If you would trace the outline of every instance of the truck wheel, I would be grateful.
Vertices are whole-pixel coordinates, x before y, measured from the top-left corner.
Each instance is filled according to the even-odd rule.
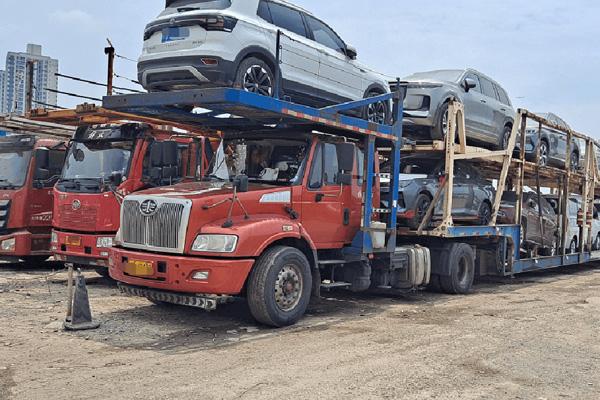
[[[472,287],[475,273],[475,255],[471,246],[463,243],[455,243],[451,245],[448,258],[445,261],[450,272],[449,276],[440,275],[440,282],[444,291],[449,294],[466,294],[470,292]]]
[[[295,324],[304,314],[309,304],[312,285],[312,279],[310,265],[305,255],[297,249],[284,246],[278,246],[267,250],[257,261],[250,275],[247,288],[249,308],[254,318],[260,323],[275,327],[281,327]]]
[[[109,268],[103,267],[97,267],[94,269],[96,273],[105,278],[112,279],[109,274]]]

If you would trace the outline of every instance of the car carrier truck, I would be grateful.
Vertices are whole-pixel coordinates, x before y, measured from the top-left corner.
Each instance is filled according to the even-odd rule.
[[[66,144],[64,139],[56,138],[44,138],[31,134],[19,134],[0,138],[0,260],[11,262],[23,261],[33,264],[47,260],[51,255],[50,242],[52,225],[53,187],[59,176],[64,162]]]
[[[451,102],[450,132],[458,131],[459,142],[410,143],[402,140],[404,85],[398,85],[398,92],[346,104],[317,109],[234,89],[220,88],[106,97],[103,107],[143,117],[159,115],[165,119],[223,133],[222,156],[203,182],[182,184],[169,188],[157,188],[125,196],[121,210],[121,227],[110,255],[110,274],[127,294],[146,297],[154,302],[168,302],[211,310],[235,297],[246,297],[253,316],[261,323],[277,327],[293,324],[301,318],[311,300],[324,289],[343,288],[354,291],[401,292],[432,286],[449,294],[469,293],[476,275],[508,276],[527,271],[581,263],[598,258],[598,254],[587,251],[583,243],[577,254],[566,254],[563,237],[557,231],[560,253],[544,256],[524,247],[518,222],[522,204],[517,200],[514,225],[495,224],[504,190],[514,189],[519,200],[526,187],[546,187],[566,193],[582,190],[587,204],[593,201],[598,173],[590,156],[583,173],[544,168],[512,157],[519,131],[523,132],[527,118],[538,118],[524,110],[519,110],[507,151],[492,151],[466,146],[462,105]],[[415,230],[398,227],[397,219],[401,156],[408,153],[427,154],[441,152],[446,160],[439,187],[421,225]],[[454,161],[460,159],[475,163],[488,178],[498,180],[490,224],[483,226],[457,226],[452,219]],[[380,125],[347,116],[347,111],[382,101],[393,102],[394,125]],[[441,204],[444,216],[439,224],[431,226],[432,213]],[[390,167],[386,175],[377,170],[383,159]],[[211,111],[203,113],[191,112],[199,107]],[[587,230],[585,209],[581,229]]]
[[[47,121],[76,124],[88,121],[103,121],[103,124],[81,124],[70,142],[64,167],[54,189],[54,208],[51,247],[56,260],[95,268],[98,273],[108,277],[108,249],[112,246],[114,237],[119,228],[120,208],[123,197],[139,190],[199,179],[206,171],[213,152],[210,142],[201,136],[191,136],[167,126],[137,122],[126,123],[119,121],[124,117],[93,108],[82,107],[83,111],[67,110],[44,112],[38,111],[37,118]]]

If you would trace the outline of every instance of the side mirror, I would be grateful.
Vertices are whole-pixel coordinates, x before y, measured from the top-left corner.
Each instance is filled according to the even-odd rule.
[[[356,153],[354,144],[349,143],[338,143],[336,146],[338,162],[338,168],[340,172],[352,173],[354,166],[354,161]]]
[[[233,183],[234,187],[236,188],[237,192],[248,192],[248,184],[249,186],[248,176],[244,175],[239,175],[234,178]]]
[[[35,159],[35,166],[34,181],[44,181],[50,179],[50,172],[49,168],[50,160],[50,150],[46,148],[40,148],[36,149],[34,157]]]
[[[339,173],[337,176],[337,183],[343,186],[350,186],[352,183],[352,175],[349,173]]]
[[[464,82],[464,88],[467,93],[472,89],[476,88],[477,86],[477,84],[475,80],[471,78],[466,78]]]
[[[109,178],[111,183],[115,186],[119,186],[123,181],[123,174],[120,172],[113,172]]]
[[[357,50],[355,47],[348,45],[346,47],[346,56],[352,60],[356,60],[358,55]]]

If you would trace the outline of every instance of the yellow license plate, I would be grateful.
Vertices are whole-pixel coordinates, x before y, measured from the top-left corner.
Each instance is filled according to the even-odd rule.
[[[65,241],[67,245],[80,247],[82,245],[82,241],[80,236],[67,236]]]
[[[152,262],[132,260],[126,264],[124,268],[124,272],[129,275],[136,276],[150,276],[154,274]]]

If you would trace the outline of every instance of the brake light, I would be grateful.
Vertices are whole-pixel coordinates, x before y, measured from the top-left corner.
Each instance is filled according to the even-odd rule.
[[[197,23],[207,31],[220,31],[231,32],[235,27],[238,21],[236,18],[225,16],[201,16],[197,18]]]

